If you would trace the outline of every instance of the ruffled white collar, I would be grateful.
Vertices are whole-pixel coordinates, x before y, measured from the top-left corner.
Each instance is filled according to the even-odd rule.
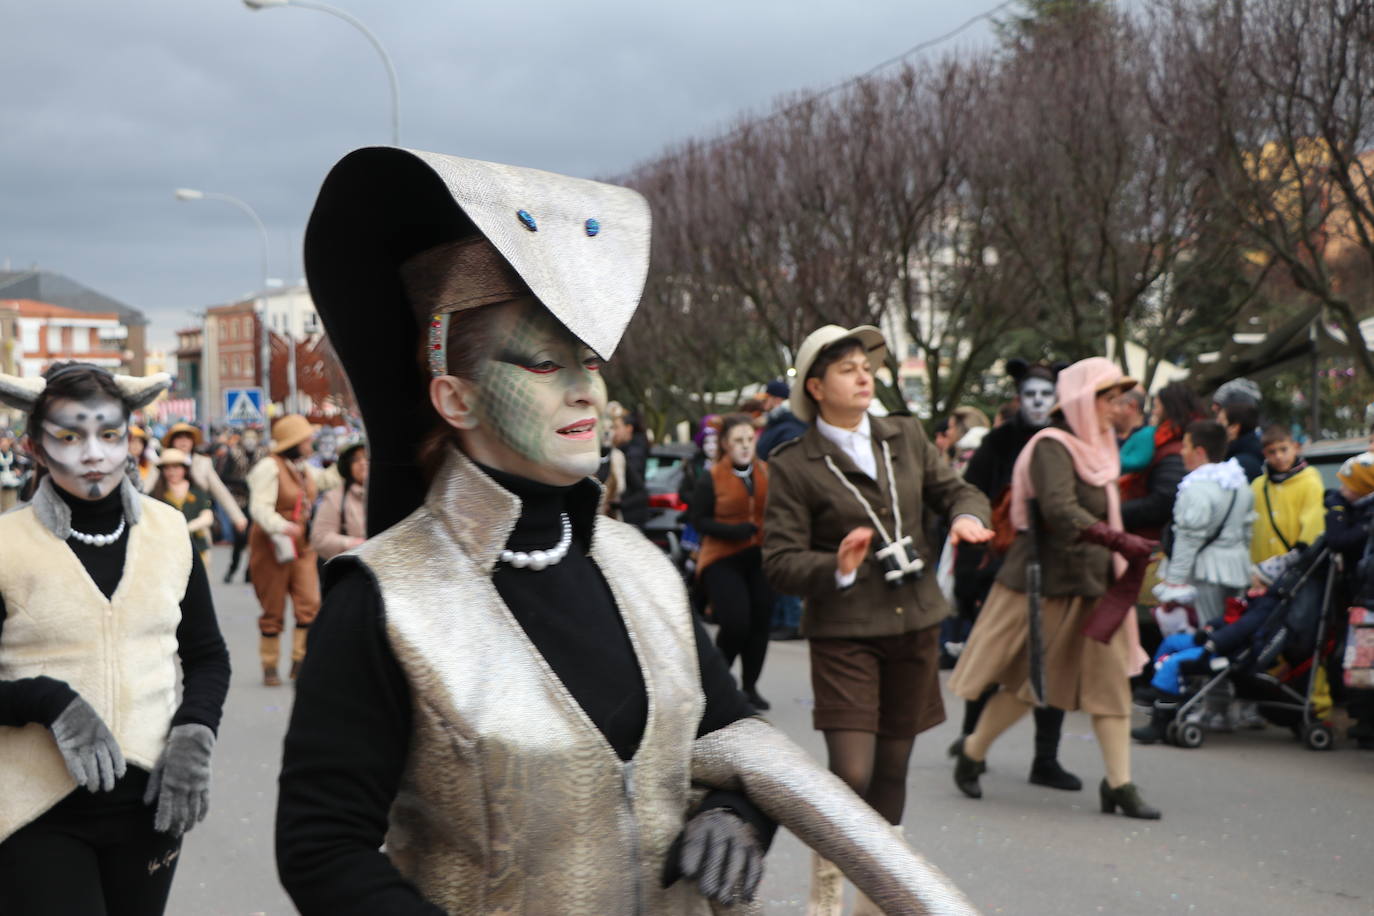
[[[1201,466],[1185,476],[1178,486],[1180,492],[1190,486],[1200,483],[1213,483],[1225,490],[1237,489],[1250,485],[1243,469],[1234,457],[1224,462],[1212,463]]]

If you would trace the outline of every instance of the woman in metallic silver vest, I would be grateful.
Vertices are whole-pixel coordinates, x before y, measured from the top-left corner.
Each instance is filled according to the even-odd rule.
[[[838,780],[755,715],[691,614],[676,570],[636,529],[599,514],[597,422],[607,403],[602,368],[638,304],[648,266],[649,214],[643,198],[626,189],[524,169],[390,147],[350,153],[327,177],[306,233],[306,263],[312,294],[362,410],[372,451],[367,543],[331,561],[285,744],[277,822],[277,858],[283,883],[302,913],[703,914],[722,904],[748,912],[774,825],[781,823],[840,866],[887,913],[972,913],[964,897]]]

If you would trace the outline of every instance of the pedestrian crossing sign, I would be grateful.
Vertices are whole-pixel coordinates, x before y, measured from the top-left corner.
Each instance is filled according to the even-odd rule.
[[[225,390],[225,415],[228,423],[237,426],[264,426],[266,419],[263,407],[263,396],[262,389],[258,387],[232,388]]]

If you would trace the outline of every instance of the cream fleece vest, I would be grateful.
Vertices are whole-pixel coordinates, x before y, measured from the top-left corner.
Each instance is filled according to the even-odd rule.
[[[356,551],[377,581],[384,603],[388,641],[412,688],[414,730],[401,786],[391,809],[386,853],[426,898],[453,913],[570,916],[710,913],[710,908],[691,881],[660,887],[665,852],[683,826],[689,803],[691,749],[704,704],[691,621],[679,578],[661,553],[631,527],[598,517],[591,554],[610,586],[637,656],[650,703],[646,728],[634,759],[624,764],[529,640],[491,582],[492,570],[519,513],[519,501],[454,452],[421,509]]]
[[[0,681],[45,675],[66,682],[97,711],[116,738],[127,761],[151,771],[162,751],[176,706],[175,679],[176,630],[191,568],[191,545],[184,517],[173,508],[143,495],[141,519],[130,527],[123,575],[111,599],[106,599],[70,548],[41,524],[30,506],[0,516],[0,591],[7,614],[0,637]],[[46,811],[75,788],[50,731],[40,724],[0,728],[0,841]]]

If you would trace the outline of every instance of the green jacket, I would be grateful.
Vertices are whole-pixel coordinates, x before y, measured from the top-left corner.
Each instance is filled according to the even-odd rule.
[[[1080,540],[1082,530],[1107,517],[1107,496],[1105,488],[1087,484],[1076,475],[1070,453],[1064,445],[1050,438],[1036,442],[1031,458],[1030,473],[1043,525],[1039,533],[1039,552],[1042,576],[1041,595],[1047,597],[1081,596],[1095,598],[1104,594],[1111,580],[1111,552],[1105,547]],[[1025,570],[1033,546],[1026,534],[1018,534],[1006,557],[997,579],[1000,584],[1018,591],[1026,591]]]
[[[896,635],[936,625],[950,613],[935,576],[941,546],[928,543],[923,527],[923,510],[929,508],[948,519],[965,513],[990,523],[990,507],[983,493],[959,477],[928,440],[918,421],[907,417],[869,417],[879,480],[871,479],[813,425],[799,438],[774,448],[769,462],[770,489],[764,524],[764,570],[771,585],[782,593],[803,596],[806,605],[801,629],[804,636],[860,638]],[[889,533],[893,531],[890,489],[881,447],[885,441],[890,449],[904,534],[909,534],[926,567],[920,580],[907,579],[894,589],[884,581],[880,562],[871,553],[858,569],[855,584],[841,591],[835,582],[837,548],[853,528],[873,526],[865,510],[824,462],[828,455],[842,475],[864,495]],[[881,538],[875,534],[873,550],[881,546]]]

